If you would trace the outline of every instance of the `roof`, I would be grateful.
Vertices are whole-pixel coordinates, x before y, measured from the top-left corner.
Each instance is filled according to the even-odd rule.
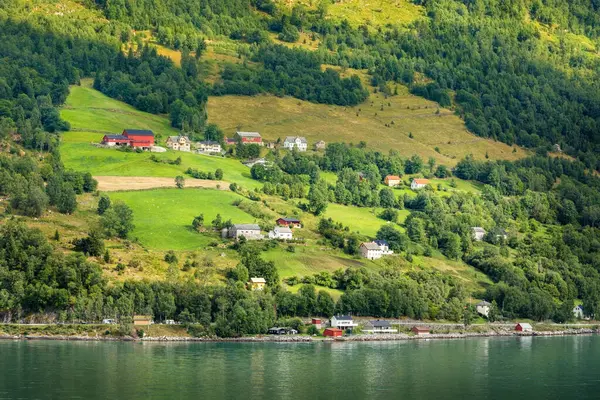
[[[257,132],[243,132],[237,131],[236,134],[241,137],[256,137],[260,138],[262,136]]]
[[[429,180],[427,179],[419,179],[417,178],[412,181],[416,183],[417,184],[428,184],[429,182]]]
[[[259,225],[255,224],[236,224],[232,226],[232,229],[237,230],[259,230],[260,232],[260,228]]]
[[[491,306],[491,303],[490,303],[486,301],[482,301],[478,303],[477,302],[476,306]]]
[[[142,130],[130,129],[126,129],[122,132],[124,133],[133,135],[144,136],[154,136],[154,133],[150,130]]]
[[[249,280],[253,283],[266,283],[266,280],[264,278],[260,277],[253,277]]]
[[[389,246],[388,242],[385,240],[374,240],[373,243],[377,244],[379,246]]]
[[[411,329],[421,331],[428,331],[431,330],[427,327],[419,326],[415,326]]]
[[[296,218],[287,217],[283,217],[278,219],[278,220],[282,220],[289,223],[298,223],[302,222],[300,220]]]
[[[169,136],[168,139],[176,141],[180,139],[181,138],[185,138],[188,142],[189,140],[190,139],[186,136],[180,135],[178,136]]]
[[[124,140],[129,140],[126,136],[119,134],[108,134],[104,136],[109,139]]]
[[[340,320],[345,320],[352,321],[352,316],[348,315],[336,315],[332,318],[334,318],[339,321]]]
[[[373,320],[368,322],[374,327],[390,327],[391,325],[388,321],[380,320]]]
[[[197,142],[198,144],[209,145],[219,145],[219,142],[207,140],[208,141],[203,141]]]
[[[519,326],[519,324],[522,328],[527,329],[533,329],[531,325],[528,323],[518,323],[517,326]]]
[[[320,140],[315,144],[325,144],[326,142],[322,140]]]
[[[401,178],[399,176],[393,175],[389,175],[384,179],[393,180],[400,180]]]
[[[329,327],[330,328],[326,328],[325,331],[336,332],[343,332],[343,330],[342,329]]]
[[[475,232],[480,232],[484,233],[487,231],[484,228],[480,227],[474,227],[471,229]]]
[[[583,310],[583,306],[582,305],[578,305],[573,308],[575,309],[579,309]]]
[[[379,245],[373,242],[364,242],[360,245],[363,246],[368,250],[381,250]]]
[[[275,227],[274,230],[275,232],[282,233],[287,233],[291,234],[292,232],[292,230],[290,228],[286,227]]]
[[[152,316],[142,315],[134,315],[133,318],[134,321],[145,320],[151,320],[152,318]]]
[[[300,140],[301,143],[307,143],[307,141],[305,137],[295,136],[289,136],[285,138],[284,143],[287,142],[295,142],[297,139]]]

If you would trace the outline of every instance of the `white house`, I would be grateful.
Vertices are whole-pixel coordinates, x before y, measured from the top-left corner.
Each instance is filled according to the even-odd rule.
[[[197,152],[202,153],[219,153],[223,150],[219,142],[213,141],[200,141],[195,144],[195,145]]]
[[[584,319],[584,310],[582,305],[578,305],[573,308],[573,313],[575,318],[580,319]]]
[[[372,242],[376,244],[380,247],[382,256],[385,255],[389,255],[394,253],[393,250],[390,250],[388,242],[384,240],[376,240]]]
[[[188,136],[169,136],[166,142],[166,146],[174,150],[183,151],[188,151],[189,153],[191,146],[191,142]]]
[[[359,325],[353,321],[352,316],[346,315],[341,316],[339,315],[338,315],[331,317],[330,324],[332,328],[336,328],[344,330],[348,329],[352,329]]]
[[[260,227],[256,224],[236,224],[229,228],[227,232],[227,237],[238,239],[242,236],[249,240],[260,240],[264,238],[264,237],[261,233]]]
[[[382,257],[382,250],[380,246],[373,242],[362,242],[359,248],[362,257],[372,260],[378,259]]]
[[[366,333],[397,333],[398,331],[397,329],[393,329],[391,325],[388,321],[376,320],[372,320],[374,321],[369,321],[363,325],[362,331]]]
[[[486,317],[487,318],[488,317],[491,305],[492,304],[486,301],[482,301],[476,304],[476,309],[477,313]]]
[[[486,231],[484,228],[480,227],[473,227],[472,230],[472,235],[474,240],[479,241],[483,240],[484,236],[486,235]]]
[[[270,239],[292,240],[293,238],[292,230],[288,227],[283,227],[277,226],[271,231],[270,231],[268,235]]]
[[[421,189],[429,185],[429,180],[427,179],[421,179],[415,178],[411,183],[411,188],[412,190],[416,190]]]
[[[283,143],[284,148],[287,149],[291,150],[295,147],[298,151],[303,152],[307,150],[307,141],[305,137],[299,137],[289,136],[287,137],[286,137]]]

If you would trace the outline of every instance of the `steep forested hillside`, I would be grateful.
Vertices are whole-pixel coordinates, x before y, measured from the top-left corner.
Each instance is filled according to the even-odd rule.
[[[7,320],[31,314],[53,314],[59,320],[116,317],[125,322],[136,311],[203,325],[201,331],[227,336],[264,332],[274,320],[275,305],[280,317],[331,315],[334,311],[376,316],[461,320],[469,294],[495,302],[496,317],[569,320],[574,302],[583,302],[586,315],[600,314],[600,182],[595,173],[600,167],[599,17],[596,2],[447,0],[416,1],[404,10],[415,17],[378,24],[357,15],[350,22],[331,11],[338,3],[258,0],[0,0],[0,192],[4,214],[0,219],[0,315]],[[237,173],[228,186],[239,202],[228,205],[232,215],[250,215],[270,229],[274,215],[292,212],[305,215],[312,224],[299,242],[317,252],[327,251],[339,261],[355,266],[359,243],[375,237],[326,216],[329,203],[377,222],[376,238],[388,240],[398,255],[385,263],[302,276],[286,273],[286,285],[306,284],[295,293],[281,286],[281,266],[267,257],[298,261],[293,244],[280,251],[276,240],[260,244],[219,242],[218,232],[232,224],[218,213],[209,224],[202,212],[190,219],[189,235],[202,235],[213,251],[226,247],[236,264],[211,281],[203,275],[214,261],[187,258],[182,268],[190,280],[177,280],[179,255],[170,250],[159,262],[168,263],[167,281],[129,280],[108,284],[99,263],[112,266],[118,275],[128,268],[143,272],[138,260],[114,261],[103,240],[111,239],[130,250],[135,218],[131,206],[97,193],[97,182],[83,167],[71,172],[61,163],[60,134],[72,128],[59,112],[73,86],[85,77],[94,80],[93,87],[108,96],[163,119],[190,137],[223,141],[224,132],[207,122],[207,100],[210,96],[271,94],[305,100],[317,104],[366,107],[370,89],[388,98],[397,95],[399,84],[460,116],[473,134],[535,149],[538,155],[514,162],[464,158],[453,169],[430,160],[368,149],[369,136],[357,144],[331,143],[324,152],[263,151],[269,162]],[[84,214],[86,235],[64,244],[57,228],[51,240],[29,226],[51,212],[74,217],[83,197],[89,203]],[[148,157],[140,150],[136,155],[139,162],[173,166],[170,172],[207,177],[209,172],[180,167],[183,158]],[[426,267],[443,261],[489,277],[476,283]],[[217,74],[204,81],[207,46],[228,46],[230,54],[219,61]],[[237,144],[228,148],[228,160],[260,156],[260,147]],[[243,288],[249,276],[264,276],[270,288],[262,294]],[[437,179],[436,184],[416,194],[408,189],[410,179],[418,177]],[[387,174],[400,175],[408,184],[394,189],[380,187]],[[158,44],[182,55],[179,64],[159,53]],[[489,232],[481,243],[472,239],[472,227],[484,226]],[[549,150],[565,152],[573,158],[548,158]],[[330,290],[340,296],[336,304]],[[456,189],[461,183],[471,190]]]

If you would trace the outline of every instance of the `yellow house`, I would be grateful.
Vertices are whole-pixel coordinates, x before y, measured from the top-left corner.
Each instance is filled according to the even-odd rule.
[[[266,283],[265,279],[261,277],[252,277],[248,283],[249,288],[252,290],[264,290]]]

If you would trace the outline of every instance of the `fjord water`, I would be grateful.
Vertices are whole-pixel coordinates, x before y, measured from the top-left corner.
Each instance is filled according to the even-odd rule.
[[[150,398],[197,399],[242,398],[249,399],[297,399],[320,398],[343,399],[365,398],[458,399],[474,398],[505,399],[513,397],[532,399],[600,399],[600,336],[570,336],[545,338],[537,337],[385,342],[288,344],[280,343],[143,343],[38,341],[0,341],[0,399],[55,399],[146,399]]]

